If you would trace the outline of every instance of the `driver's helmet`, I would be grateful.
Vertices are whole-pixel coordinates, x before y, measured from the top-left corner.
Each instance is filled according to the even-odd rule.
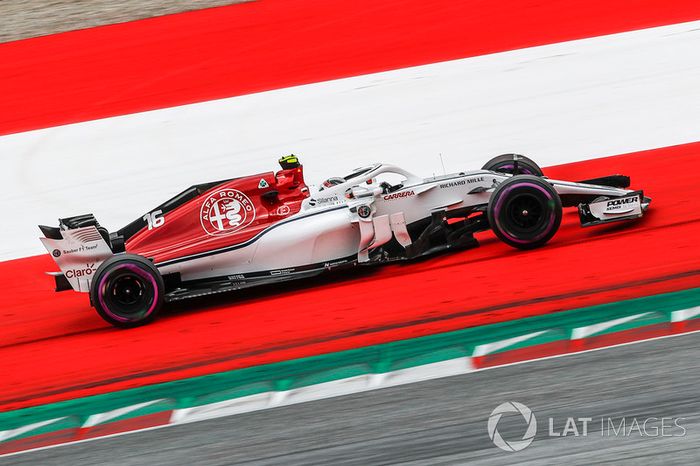
[[[279,159],[278,162],[283,170],[298,168],[301,165],[297,156],[293,154],[289,154],[291,155],[284,156]]]

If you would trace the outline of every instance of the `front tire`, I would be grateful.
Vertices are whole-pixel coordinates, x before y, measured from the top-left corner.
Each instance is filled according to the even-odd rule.
[[[562,217],[562,205],[558,193],[551,185],[537,176],[525,175],[516,175],[501,183],[494,191],[489,201],[487,212],[490,227],[501,240],[513,247],[520,249],[530,249],[540,247],[546,243],[554,236],[560,225]]]
[[[155,266],[148,260],[140,256],[131,254],[122,254],[111,257],[101,264],[97,270],[91,285],[90,293],[91,301],[100,316],[112,325],[123,328],[129,328],[143,325],[153,320],[161,308],[163,303],[164,285],[162,277]]]

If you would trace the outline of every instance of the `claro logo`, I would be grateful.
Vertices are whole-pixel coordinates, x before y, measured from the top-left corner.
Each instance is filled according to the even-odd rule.
[[[73,278],[77,278],[88,277],[95,273],[96,269],[96,262],[91,264],[86,264],[86,267],[81,269],[70,269],[65,272],[65,277],[69,279]]]
[[[412,191],[407,191],[399,192],[387,195],[386,195],[382,198],[385,200],[392,200],[394,199],[407,197],[415,195],[414,191],[410,190]]]

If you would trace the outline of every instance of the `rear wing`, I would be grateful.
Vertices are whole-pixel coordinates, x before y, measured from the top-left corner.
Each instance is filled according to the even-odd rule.
[[[84,222],[70,222],[71,219],[60,220],[58,228],[39,225],[45,237],[40,238],[44,246],[59,267],[62,273],[48,272],[56,279],[56,292],[71,288],[79,292],[89,292],[91,281],[97,269],[102,262],[113,255],[112,249],[105,238],[106,232],[94,221],[94,217],[90,216],[92,221]]]

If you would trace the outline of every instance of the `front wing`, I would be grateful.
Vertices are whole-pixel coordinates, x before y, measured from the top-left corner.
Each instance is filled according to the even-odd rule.
[[[587,203],[582,203],[578,205],[580,221],[582,226],[590,226],[619,221],[632,219],[641,217],[650,204],[651,199],[644,197],[643,191],[634,191],[624,196],[612,198],[603,198]]]

